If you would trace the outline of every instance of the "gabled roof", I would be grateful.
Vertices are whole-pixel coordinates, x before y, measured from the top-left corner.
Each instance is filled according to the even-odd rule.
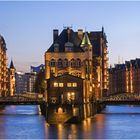
[[[73,29],[68,28],[63,30],[55,41],[54,43],[53,41],[53,43],[47,51],[48,52],[54,52],[54,45],[57,45],[55,44],[59,45],[59,52],[65,52],[65,44],[68,43],[68,42],[73,44],[73,52],[83,52],[83,50],[80,46],[81,40],[78,36],[77,33],[72,30]]]
[[[57,79],[67,77],[65,78],[71,77],[72,78],[84,80],[83,78],[79,77],[66,73],[65,74],[55,77],[54,76],[49,79]]]

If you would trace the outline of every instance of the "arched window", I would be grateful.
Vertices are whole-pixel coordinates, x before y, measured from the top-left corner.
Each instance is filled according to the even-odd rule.
[[[82,60],[78,59],[76,61],[76,67],[81,67],[81,61]]]
[[[71,67],[75,67],[75,59],[71,59]]]
[[[51,59],[50,64],[51,67],[55,67],[55,65],[56,63],[54,59]]]
[[[62,59],[58,59],[58,67],[63,67],[63,63]]]
[[[68,59],[64,59],[63,64],[64,67],[68,67]]]

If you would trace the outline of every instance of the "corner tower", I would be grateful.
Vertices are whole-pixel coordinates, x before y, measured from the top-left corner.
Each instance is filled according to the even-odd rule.
[[[9,95],[12,96],[15,94],[15,81],[16,83],[15,78],[15,74],[16,70],[14,66],[12,59],[10,64],[9,71]]]

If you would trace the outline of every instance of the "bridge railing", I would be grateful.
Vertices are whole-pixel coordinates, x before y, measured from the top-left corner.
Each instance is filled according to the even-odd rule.
[[[129,93],[124,93],[122,94],[112,95],[102,100],[105,101],[140,101],[140,94],[136,93],[137,94]]]

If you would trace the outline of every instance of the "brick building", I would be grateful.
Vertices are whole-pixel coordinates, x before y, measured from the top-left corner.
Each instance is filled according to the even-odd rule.
[[[63,100],[67,100],[73,96],[74,99],[78,98],[80,102],[80,98],[82,95],[82,100],[81,102],[85,104],[84,108],[87,108],[84,117],[90,116],[89,111],[90,113],[92,109],[89,103],[91,100],[100,99],[102,96],[107,94],[108,87],[108,83],[107,62],[108,61],[107,54],[107,42],[103,27],[101,31],[97,31],[88,33],[89,32],[84,32],[81,29],[76,32],[71,29],[70,27],[64,29],[60,34],[58,30],[53,30],[53,43],[45,53],[45,78],[47,82],[46,87],[47,90],[46,99],[49,102],[56,102],[60,99],[57,97],[63,97]],[[61,93],[54,92],[56,88],[56,84],[61,89]],[[51,79],[61,80],[60,86],[58,81],[56,82]],[[75,83],[75,87],[67,87],[71,85],[70,84]],[[79,89],[81,90],[74,91],[74,89]],[[79,86],[79,78],[81,82]],[[64,81],[63,78],[65,74]],[[74,80],[76,82],[71,82]],[[57,95],[61,94],[62,96]],[[71,79],[71,81],[68,80]]]
[[[7,51],[6,44],[4,39],[0,34],[0,96],[6,96],[8,91],[7,86],[8,82],[7,84],[8,78],[7,80],[8,77],[7,76],[8,70],[6,66],[6,49]]]
[[[125,61],[125,64],[119,64],[115,65],[115,67],[109,69],[109,92],[110,94],[119,93],[140,93],[140,59],[136,58],[138,59],[127,61]]]

